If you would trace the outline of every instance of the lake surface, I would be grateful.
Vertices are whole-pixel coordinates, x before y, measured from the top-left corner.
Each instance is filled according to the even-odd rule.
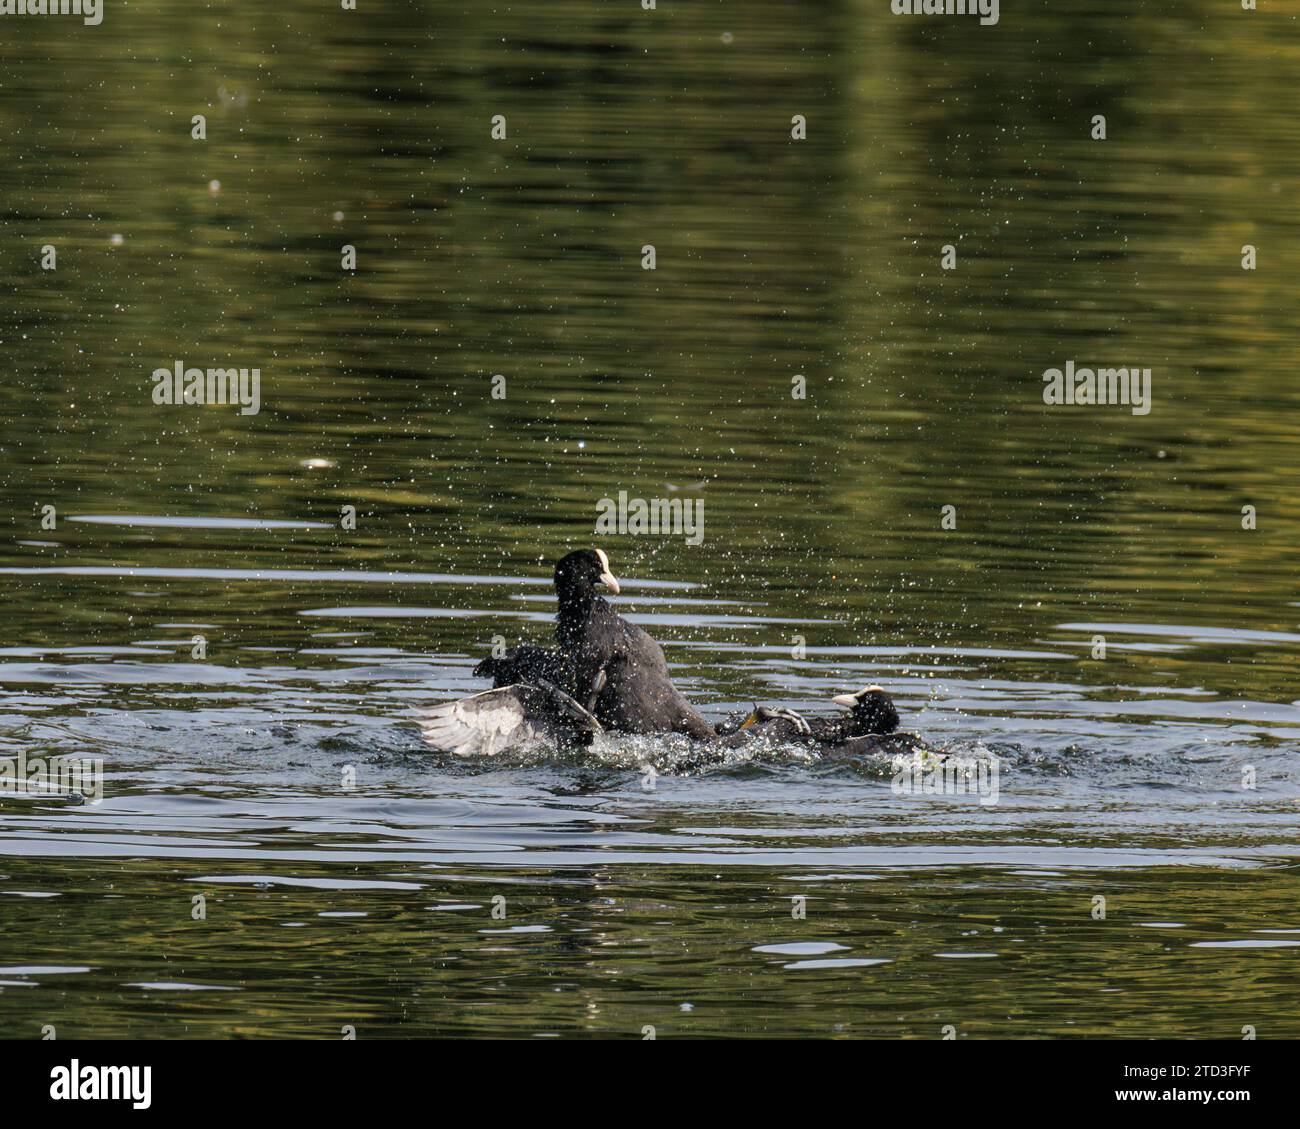
[[[102,758],[103,800],[0,793],[0,1030],[8,1037],[220,1037],[601,1036],[1042,1037],[1300,1037],[1300,479],[1295,280],[1300,277],[1300,64],[1295,15],[1203,2],[1012,9],[987,29],[968,19],[891,17],[888,2],[659,4],[412,5],[323,14],[320,4],[106,3],[104,22],[8,20],[0,47],[0,355],[1,758]],[[616,606],[662,642],[679,684],[711,719],[760,701],[828,713],[831,695],[878,681],[932,744],[999,760],[999,798],[895,793],[887,765],[832,765],[790,752],[692,768],[672,742],[623,740],[604,751],[469,762],[423,750],[416,710],[484,688],[469,672],[497,637],[545,640],[553,610],[549,562],[595,543],[625,586]],[[1043,371],[1067,363],[1152,369],[1152,410],[1043,404]],[[176,365],[259,368],[261,410],[154,404],[152,372]],[[601,498],[702,499],[704,540],[593,533]]]

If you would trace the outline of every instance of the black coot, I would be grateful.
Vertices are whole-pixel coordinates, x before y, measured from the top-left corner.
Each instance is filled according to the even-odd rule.
[[[714,738],[714,729],[686,700],[671,682],[662,649],[645,631],[625,621],[595,589],[602,584],[615,595],[620,589],[604,552],[598,549],[570,552],[557,563],[554,578],[559,603],[556,637],[560,650],[574,661],[576,696],[581,701],[595,694],[593,713],[606,728],[636,733],[681,732],[699,740]],[[605,680],[602,688],[597,685],[602,674]]]
[[[831,700],[849,710],[847,715],[831,718],[805,718],[794,710],[758,706],[741,724],[719,727],[728,733],[719,743],[733,749],[755,744],[776,745],[803,745],[816,750],[824,757],[889,756],[931,751],[917,735],[896,732],[900,721],[897,710],[888,694],[880,686],[868,686],[854,694],[837,696]]]

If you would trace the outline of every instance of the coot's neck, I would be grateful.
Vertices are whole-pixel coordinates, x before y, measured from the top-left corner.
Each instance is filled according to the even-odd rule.
[[[558,592],[557,639],[562,647],[569,648],[577,645],[581,638],[583,627],[587,622],[599,598],[592,587],[584,586],[576,588],[563,589]]]

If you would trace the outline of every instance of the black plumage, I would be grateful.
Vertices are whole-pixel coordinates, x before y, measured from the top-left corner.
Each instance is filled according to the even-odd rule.
[[[520,683],[528,683],[545,680],[571,694],[576,690],[574,664],[571,658],[557,649],[540,647],[534,644],[522,643],[499,657],[489,657],[478,663],[473,670],[473,676],[491,678],[495,689]]]
[[[941,758],[946,755],[942,750],[931,747],[919,735],[903,732],[895,732],[886,734],[868,734],[828,743],[819,744],[817,748],[823,759],[887,758],[928,753]]]

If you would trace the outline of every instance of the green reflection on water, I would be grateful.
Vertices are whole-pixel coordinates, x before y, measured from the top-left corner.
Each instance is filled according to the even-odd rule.
[[[108,4],[103,26],[15,22],[0,43],[0,276],[8,301],[0,322],[0,507],[9,532],[0,563],[424,570],[536,576],[565,547],[590,541],[599,498],[706,480],[706,543],[622,537],[606,544],[620,574],[694,582],[756,614],[827,621],[798,628],[810,646],[932,642],[1032,648],[1065,623],[1190,624],[1295,632],[1297,229],[1300,52],[1274,18],[1200,0],[1107,10],[1081,2],[1004,15],[997,28],[890,18],[880,3],[660,5],[425,3],[349,14],[297,3]],[[605,880],[652,909],[574,908],[589,933],[519,934],[471,970],[461,922],[379,895],[356,929],[281,929],[318,904],[278,890],[238,899],[238,944],[210,944],[150,864],[122,870],[131,900],[99,899],[101,882],[64,861],[65,897],[9,906],[18,937],[52,937],[73,965],[127,950],[133,962],[31,992],[19,1019],[95,1024],[93,1033],[197,1033],[316,1033],[345,1022],[393,1033],[674,1030],[931,1035],[945,1021],[971,1033],[1227,1035],[1261,1014],[1295,1035],[1296,1003],[1281,977],[1288,951],[1163,950],[1164,935],[1125,924],[1098,938],[1083,895],[990,882],[965,905],[959,875],[843,893],[832,936],[894,964],[831,974],[787,972],[745,947],[774,939],[781,882],[756,873],[721,891],[698,875],[622,872]],[[240,645],[304,645],[303,608],[374,603],[464,606],[466,593],[281,582],[142,582],[8,575],[7,642],[130,642],[144,620],[205,621],[233,665]],[[1294,701],[1295,647],[1219,644],[1187,654],[1113,653],[1107,664],[1020,664],[1019,675],[1148,686],[1158,677],[1258,701]],[[1124,875],[1146,917],[1183,920],[1209,938],[1226,922],[1277,922],[1295,902],[1290,873]],[[1153,368],[1153,412],[1045,408],[1040,373],[1067,360]],[[263,412],[153,407],[148,374],[176,362],[261,367]],[[358,506],[357,532],[240,533],[37,523],[46,502],[63,514],[165,514],[337,522],[342,505]],[[489,632],[475,620],[373,627],[374,643],[473,653]],[[1025,954],[937,965],[932,953],[957,946],[963,909],[1020,934]],[[156,1008],[126,980],[238,979],[254,950],[263,984]],[[75,905],[88,916],[84,948],[49,923]],[[693,653],[675,652],[717,684],[745,679]],[[476,609],[518,611],[507,590],[474,591]],[[785,648],[793,628],[770,627],[744,637]],[[1029,999],[1001,976],[1010,963],[1035,983]],[[208,115],[208,141],[189,139],[191,114]],[[1242,245],[1260,248],[1260,270],[1240,270]],[[808,141],[789,140],[794,113],[808,116]],[[358,247],[359,271],[340,270],[342,245]],[[942,245],[958,246],[958,270],[939,270]],[[507,116],[507,140],[488,139],[491,115]],[[1088,138],[1095,113],[1107,115],[1109,140]],[[58,271],[38,268],[43,245],[58,247]],[[1258,507],[1259,530],[1241,530],[1242,505]],[[656,245],[658,270],[639,269],[643,244]],[[940,506],[957,507],[957,530],[940,529]],[[508,378],[505,401],[487,394],[494,373]]]
[[[882,4],[835,4],[797,21],[783,4],[735,4],[616,15],[597,3],[491,10],[464,4],[321,18],[314,5],[241,3],[202,13],[177,4],[111,16],[99,29],[25,25],[3,48],[4,265],[16,309],[3,338],[13,369],[0,394],[10,418],[0,471],[15,534],[32,534],[42,501],[70,510],[337,519],[344,503],[362,510],[357,535],[256,540],[64,530],[68,557],[161,564],[195,556],[399,566],[417,563],[514,571],[590,536],[599,497],[706,479],[707,542],[698,550],[625,538],[611,550],[648,573],[763,587],[771,599],[846,612],[874,630],[980,638],[1040,630],[1061,618],[1277,625],[1285,614],[1297,531],[1294,390],[1297,126],[1290,100],[1300,61],[1266,20],[1224,16],[1212,5],[1153,5],[1109,19],[1085,5],[1005,19],[995,28],[885,17]],[[1070,359],[1153,368],[1153,413],[1043,406],[1041,371]],[[175,362],[261,367],[263,413],[153,407],[148,373]],[[1261,270],[1240,271],[1240,246],[1260,246]],[[1091,113],[1108,115],[1110,140],[1089,140]],[[189,139],[192,112],[209,115],[208,141]],[[358,247],[360,271],[338,269],[342,244]],[[1256,534],[1239,529],[1244,502],[1261,511]],[[960,247],[956,272],[937,268],[944,243]],[[809,140],[788,139],[794,112],[809,117]],[[507,115],[507,141],[488,140],[491,114]],[[59,247],[58,271],[37,268],[46,241]],[[644,243],[657,245],[658,271],[638,268]],[[943,504],[957,506],[958,530],[939,529]],[[507,376],[507,400],[489,398],[489,377]],[[808,400],[790,399],[792,375],[808,377]],[[10,548],[24,562],[51,553]]]
[[[483,878],[349,870],[359,889],[341,890],[203,882],[202,864],[113,863],[92,867],[66,864],[60,898],[6,898],[5,913],[22,935],[47,937],[39,952],[5,950],[3,965],[77,966],[93,951],[89,972],[0,974],[41,986],[0,988],[8,1035],[36,1037],[42,1024],[54,1024],[60,1037],[341,1037],[343,1025],[355,1025],[358,1038],[563,1035],[638,1038],[649,1024],[659,1037],[798,1036],[939,1039],[948,1024],[963,1038],[1096,1037],[1238,1039],[1250,1024],[1261,1038],[1295,1038],[1300,1031],[1300,1000],[1292,973],[1296,935],[1258,932],[1292,912],[1298,892],[1293,871],[1221,871],[1186,868],[1044,877],[977,869],[814,878],[743,867],[715,875],[680,867],[577,869],[547,876],[504,870]],[[207,920],[191,920],[191,896],[205,894]],[[828,946],[825,952],[759,951],[762,946]],[[792,919],[790,898],[807,896],[807,919]],[[1091,915],[1098,893],[1108,900],[1105,921]],[[505,897],[505,920],[491,918],[492,898]],[[882,961],[871,965],[802,964],[835,960]],[[1220,946],[1246,940],[1278,947]]]

